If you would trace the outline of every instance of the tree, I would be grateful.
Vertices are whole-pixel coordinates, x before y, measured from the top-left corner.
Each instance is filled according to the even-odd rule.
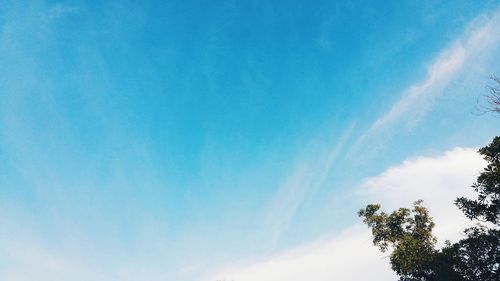
[[[456,267],[457,271],[468,280],[500,280],[500,230],[498,229],[500,225],[500,137],[495,137],[491,144],[480,149],[479,152],[488,163],[472,187],[478,194],[477,200],[469,199],[463,197],[456,199],[455,203],[464,213],[468,218],[491,224],[491,227],[481,226],[470,228],[465,231],[467,237],[457,243],[457,249],[456,256],[457,260]]]
[[[468,199],[463,197],[457,199],[455,203],[464,213],[469,218],[479,220],[483,222],[489,222],[499,226],[500,220],[500,137],[495,137],[492,143],[489,145],[480,149],[479,152],[489,164],[479,176],[476,182],[472,186],[478,194],[478,198],[475,200]]]
[[[383,253],[391,248],[390,260],[392,268],[398,275],[402,281],[439,280],[462,280],[458,274],[454,271],[451,259],[450,251],[435,250],[436,239],[432,233],[434,223],[427,210],[422,204],[423,202],[420,200],[415,202],[412,209],[401,208],[388,214],[380,210],[380,205],[376,204],[369,205],[364,209],[360,210],[358,214],[363,220],[372,230],[373,240],[374,245],[378,246]]]
[[[392,268],[398,275],[401,281],[448,280],[489,281],[500,280],[500,137],[495,137],[492,143],[478,151],[488,163],[472,187],[479,194],[475,200],[462,197],[456,199],[455,203],[469,219],[489,223],[489,227],[481,225],[464,230],[466,237],[458,242],[453,244],[447,242],[445,247],[439,250],[435,248],[436,238],[431,234],[434,224],[426,208],[422,205],[422,201],[415,202],[413,209],[401,208],[389,214],[380,211],[380,204],[371,204],[357,213],[372,230],[374,245],[379,246],[382,252],[392,249],[390,256]]]

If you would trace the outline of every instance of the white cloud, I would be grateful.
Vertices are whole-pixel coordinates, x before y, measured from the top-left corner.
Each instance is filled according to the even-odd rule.
[[[453,204],[453,200],[459,196],[472,194],[470,186],[484,165],[484,160],[472,148],[456,148],[435,157],[421,157],[405,161],[401,164],[390,168],[376,177],[367,178],[362,182],[359,193],[363,202],[360,206],[367,203],[379,202],[388,210],[408,205],[418,199],[424,199],[437,224],[435,234],[440,238],[454,240],[460,237],[461,231],[469,223]],[[395,275],[391,272],[387,255],[380,253],[371,243],[369,229],[356,223],[337,236],[306,245],[258,262],[240,265],[231,265],[202,280],[206,281],[223,280],[248,281],[294,281],[313,280],[317,281],[336,280],[396,280]]]
[[[485,163],[475,149],[469,148],[456,148],[436,157],[421,157],[405,161],[400,165],[389,168],[379,176],[367,179],[363,182],[361,193],[364,199],[364,203],[370,203],[377,202],[387,209],[392,209],[404,206],[409,206],[418,199],[423,199],[434,218],[436,222],[435,234],[443,241],[447,239],[455,240],[459,237],[463,228],[470,223],[453,204],[455,198],[462,196],[473,196],[474,192],[470,186],[475,180]]]
[[[369,231],[364,226],[356,225],[344,231],[339,235],[328,241],[321,241],[295,249],[263,261],[246,265],[232,266],[203,279],[203,281],[228,280],[241,281],[294,281],[313,280],[317,281],[336,280],[365,280],[369,276],[374,280],[396,280],[395,275],[391,272],[387,257],[378,252],[371,244]]]

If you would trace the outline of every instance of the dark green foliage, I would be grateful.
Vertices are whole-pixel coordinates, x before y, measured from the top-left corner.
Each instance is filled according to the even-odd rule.
[[[483,227],[475,227],[466,230],[467,237],[454,245],[454,251],[455,261],[454,265],[457,272],[467,280],[497,281],[500,280],[500,273],[499,269],[500,263],[500,231],[496,229],[487,229]]]
[[[375,204],[369,205],[364,209],[360,210],[358,214],[372,230],[374,244],[384,252],[391,248],[390,260],[392,268],[398,275],[401,281],[439,281],[443,280],[472,281],[500,281],[500,137],[495,137],[491,144],[478,151],[488,163],[486,167],[472,186],[478,194],[477,200],[459,198],[454,202],[464,213],[468,218],[490,223],[491,227],[479,225],[464,231],[465,238],[454,244],[447,242],[445,247],[439,250],[435,248],[436,238],[431,234],[434,224],[426,208],[422,205],[422,201],[415,202],[413,209],[401,208],[389,214],[380,211],[380,205]]]
[[[499,226],[500,220],[500,137],[495,137],[493,141],[490,145],[479,150],[480,154],[488,161],[488,165],[480,175],[477,180],[472,186],[478,194],[478,198],[475,200],[471,200],[463,197],[456,200],[455,203],[464,213],[468,218],[480,220],[486,222],[490,222]]]
[[[497,229],[500,224],[500,137],[495,137],[491,144],[480,149],[479,152],[489,164],[486,167],[472,186],[478,194],[477,200],[472,200],[465,198],[459,198],[454,202],[464,213],[469,219],[475,219],[495,225],[489,229],[484,226],[475,227],[465,230],[467,237],[457,243],[457,262],[456,269],[468,280],[500,280],[500,230]]]

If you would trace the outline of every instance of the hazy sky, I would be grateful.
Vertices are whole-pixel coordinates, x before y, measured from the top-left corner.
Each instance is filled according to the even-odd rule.
[[[500,1],[220,1],[0,1],[0,279],[6,281],[23,280],[78,281],[89,280],[244,281],[361,280],[367,276],[388,280],[393,277],[386,257],[371,246],[369,234],[355,213],[368,202],[381,202],[392,209],[423,197],[434,212],[440,237],[457,237],[463,221],[452,205],[453,198],[466,192],[484,163],[475,151],[499,133],[500,117],[481,113],[477,103],[492,83],[488,77],[500,73]]]

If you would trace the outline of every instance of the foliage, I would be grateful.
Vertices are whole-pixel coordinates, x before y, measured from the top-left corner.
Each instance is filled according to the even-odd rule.
[[[493,224],[490,229],[484,226],[480,226],[468,229],[465,232],[467,237],[457,243],[457,261],[456,268],[458,272],[468,280],[500,280],[500,231],[498,228],[500,225],[500,137],[496,136],[493,140],[491,144],[480,149],[479,152],[488,163],[473,185],[472,186],[478,194],[477,200],[473,200],[462,197],[457,199],[455,203],[464,213],[469,219],[474,219]]]
[[[484,227],[473,227],[465,231],[467,237],[454,245],[455,250],[454,255],[455,259],[454,264],[455,270],[466,280],[496,281],[500,280],[500,274],[499,270],[500,262],[500,231],[496,229],[487,229]]]
[[[488,146],[482,148],[478,151],[488,162],[487,166],[479,176],[476,183],[472,186],[478,194],[478,198],[476,200],[472,200],[462,197],[457,199],[455,203],[464,213],[469,219],[476,219],[485,222],[490,222],[499,226],[500,220],[500,137],[495,137],[492,143]]]

